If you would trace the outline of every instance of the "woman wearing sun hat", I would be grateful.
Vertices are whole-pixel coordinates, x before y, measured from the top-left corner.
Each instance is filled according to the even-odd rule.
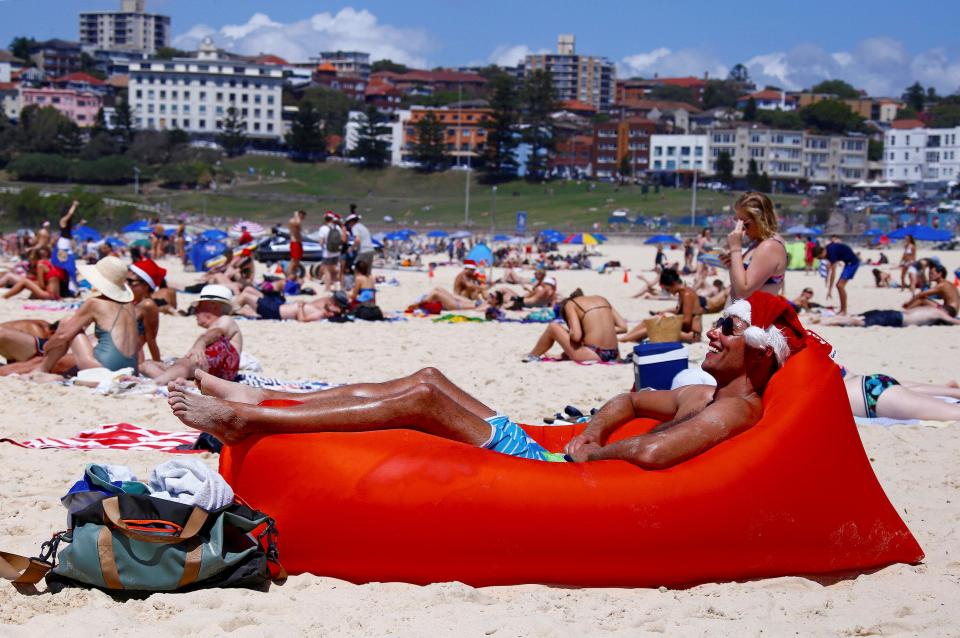
[[[61,322],[57,331],[44,346],[44,355],[40,368],[44,372],[50,372],[59,360],[70,350],[76,358],[76,366],[80,369],[104,367],[114,371],[124,368],[137,368],[137,350],[139,341],[136,323],[136,313],[133,305],[134,295],[127,283],[128,267],[115,256],[107,256],[93,265],[78,265],[78,274],[94,288],[94,295],[87,299],[75,314]],[[85,332],[90,323],[94,324],[95,342],[88,338]]]

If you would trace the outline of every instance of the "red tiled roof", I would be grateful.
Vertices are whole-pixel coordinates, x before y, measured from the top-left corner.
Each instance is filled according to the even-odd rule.
[[[104,84],[104,81],[98,79],[88,74],[81,72],[78,72],[62,76],[53,80],[54,83],[86,83],[92,85],[100,85]]]
[[[904,120],[895,120],[891,123],[891,127],[898,130],[905,129],[923,128],[925,125],[923,121],[916,119],[908,119]]]

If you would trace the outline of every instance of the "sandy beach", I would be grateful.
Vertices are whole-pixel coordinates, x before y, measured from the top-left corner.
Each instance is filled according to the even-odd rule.
[[[295,576],[266,593],[243,590],[209,590],[186,594],[156,594],[142,600],[119,601],[102,592],[75,589],[56,594],[25,595],[8,585],[0,586],[0,636],[36,636],[69,628],[74,635],[155,635],[522,636],[695,636],[718,635],[745,636],[956,636],[960,630],[960,424],[941,426],[860,427],[860,434],[881,485],[927,554],[922,565],[897,565],[839,580],[787,577],[740,583],[707,584],[685,590],[557,588],[539,585],[479,588],[449,582],[423,587],[394,583],[355,584],[312,575]],[[542,325],[483,323],[446,324],[413,317],[403,322],[339,324],[243,321],[245,350],[261,361],[266,375],[293,379],[310,378],[337,383],[385,380],[433,365],[484,402],[522,422],[538,423],[569,403],[588,410],[632,386],[632,366],[581,366],[570,363],[520,363],[542,330]],[[31,556],[50,533],[65,527],[65,512],[58,500],[90,462],[130,465],[141,478],[170,456],[159,452],[28,450],[0,443],[0,460],[7,469],[0,497],[0,549]],[[101,424],[124,422],[161,430],[184,430],[162,398],[147,396],[104,397],[85,388],[37,384],[14,378],[0,378],[1,436],[21,441],[38,436],[69,436]],[[842,363],[856,373],[882,372],[911,381],[942,382],[960,377],[960,328],[826,328],[818,331],[836,346]],[[595,265],[614,258],[633,270],[630,283],[623,283],[623,272],[567,271],[556,272],[561,295],[577,288],[606,296],[633,326],[651,310],[673,308],[675,301],[633,299],[638,271],[649,277],[655,251],[649,246],[616,243],[601,246]],[[442,266],[431,280],[425,272],[376,271],[400,283],[379,288],[377,296],[384,311],[400,311],[436,284],[449,287],[458,269]],[[876,288],[866,265],[849,287],[851,313],[876,308],[899,308],[907,293]],[[201,331],[192,318],[162,316],[159,341],[163,355],[181,354]],[[24,299],[0,300],[0,321],[29,317],[54,321],[67,313],[23,309]],[[792,299],[805,285],[815,288],[817,301],[824,303],[824,281],[814,274],[789,272],[786,291]],[[178,288],[195,282],[172,259],[161,262]],[[951,273],[960,263],[957,252],[938,254]],[[691,347],[692,360],[704,357],[704,344]],[[680,250],[670,250],[669,261],[683,259]],[[899,249],[887,252],[891,262],[899,262]],[[863,250],[863,258],[875,258],[877,251]],[[216,468],[216,455],[201,456]]]

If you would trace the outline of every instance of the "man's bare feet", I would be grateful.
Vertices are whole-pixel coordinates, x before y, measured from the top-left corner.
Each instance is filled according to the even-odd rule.
[[[210,396],[199,395],[189,392],[185,382],[179,380],[168,383],[169,396],[168,402],[175,416],[185,424],[195,429],[207,432],[227,444],[237,442],[245,436],[242,420],[229,402]]]
[[[224,380],[204,371],[197,369],[194,376],[197,384],[202,394],[237,403],[256,405],[265,400],[264,391],[254,388],[238,383]]]

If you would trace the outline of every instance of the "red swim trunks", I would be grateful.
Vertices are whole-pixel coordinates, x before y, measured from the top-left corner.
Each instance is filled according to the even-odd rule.
[[[235,380],[239,369],[240,355],[230,341],[225,337],[224,337],[207,346],[205,350],[205,354],[207,361],[207,371],[211,374],[219,378],[231,381]]]
[[[291,259],[298,260],[302,260],[304,252],[303,250],[303,246],[301,242],[294,241],[290,243],[290,249]]]

